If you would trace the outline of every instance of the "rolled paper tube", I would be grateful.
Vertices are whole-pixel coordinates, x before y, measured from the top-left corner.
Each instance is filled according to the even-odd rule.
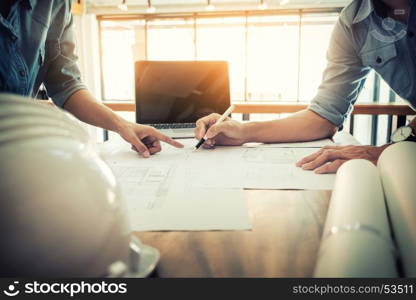
[[[371,162],[364,160],[351,160],[344,164],[338,171],[333,191],[314,273],[314,277],[397,277],[395,253],[388,221],[383,190],[377,169]]]
[[[389,213],[393,230],[394,238],[397,244],[400,258],[403,268],[406,277],[416,277],[416,142],[403,142],[391,146],[384,150],[379,160],[378,166],[381,177]]]

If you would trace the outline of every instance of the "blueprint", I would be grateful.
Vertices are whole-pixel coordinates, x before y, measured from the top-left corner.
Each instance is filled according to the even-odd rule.
[[[102,147],[102,155],[112,169],[122,189],[124,197],[127,201],[132,228],[139,231],[158,230],[239,230],[251,228],[244,197],[243,189],[333,189],[335,175],[317,175],[310,171],[305,171],[295,166],[296,161],[315,152],[317,148],[253,147],[219,147],[209,150],[203,149],[195,150],[196,140],[183,140],[185,147],[179,150],[166,144],[161,152],[147,159],[143,158],[133,151],[127,143],[121,141],[115,144],[107,144]]]

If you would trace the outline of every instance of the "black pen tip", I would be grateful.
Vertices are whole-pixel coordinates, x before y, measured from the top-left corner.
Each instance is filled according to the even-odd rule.
[[[202,138],[195,147],[197,149],[199,149],[201,145],[206,141],[204,140],[206,139]]]

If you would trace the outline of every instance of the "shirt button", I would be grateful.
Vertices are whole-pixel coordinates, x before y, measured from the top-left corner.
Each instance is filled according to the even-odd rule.
[[[376,62],[379,64],[383,62],[381,61],[383,61],[381,57],[377,57]]]
[[[414,33],[411,31],[410,30],[407,34],[407,35],[409,38],[413,38],[414,37]]]
[[[19,73],[20,76],[23,77],[26,75],[25,71],[24,70],[20,70]]]

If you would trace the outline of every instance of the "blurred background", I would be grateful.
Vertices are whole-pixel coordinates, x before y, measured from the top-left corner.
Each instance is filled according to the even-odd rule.
[[[96,97],[105,101],[127,103],[134,102],[134,61],[141,60],[224,60],[229,62],[230,71],[231,99],[236,102],[266,102],[270,103],[287,102],[297,102],[308,103],[313,99],[321,80],[326,63],[326,53],[333,27],[337,20],[340,12],[351,0],[193,0],[76,0],[74,4],[83,6],[79,14],[74,15],[78,41],[78,53],[84,80]],[[360,115],[355,117],[352,125],[348,119],[345,128],[354,128],[354,135],[361,143],[379,145],[387,142],[392,121],[390,116],[368,116]],[[388,103],[402,100],[372,71],[367,79],[365,87],[357,103],[379,102]],[[283,114],[261,114],[235,115],[235,119],[256,121],[280,118]],[[134,112],[118,112],[128,119],[134,122]],[[97,140],[103,140],[102,133],[97,131]]]

